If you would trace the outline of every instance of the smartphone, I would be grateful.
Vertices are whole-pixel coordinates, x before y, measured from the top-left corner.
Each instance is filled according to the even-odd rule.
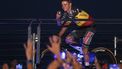
[[[117,64],[109,64],[109,69],[120,69],[119,65]]]
[[[61,59],[65,60],[66,58],[66,52],[61,52]]]
[[[23,69],[22,64],[17,64],[16,67],[16,69],[22,69],[22,67]]]

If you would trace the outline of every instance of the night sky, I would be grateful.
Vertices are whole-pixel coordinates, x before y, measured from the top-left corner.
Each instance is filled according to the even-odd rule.
[[[7,19],[12,18],[55,18],[55,14],[57,10],[61,9],[60,2],[60,0],[1,0],[0,3],[0,18],[9,18]],[[122,14],[121,13],[122,11],[121,2],[122,4],[121,0],[71,0],[73,1],[73,5],[78,8],[83,9],[88,12],[94,16],[94,18],[122,18]]]

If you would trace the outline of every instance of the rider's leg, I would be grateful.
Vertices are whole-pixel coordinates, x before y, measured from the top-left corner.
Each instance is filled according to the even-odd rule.
[[[84,54],[85,66],[89,66],[90,65],[89,62],[89,55],[88,48],[84,47],[82,47],[83,53]]]
[[[96,69],[102,69],[101,65],[99,63],[97,58],[95,56],[95,63]]]
[[[91,41],[94,34],[93,32],[89,31],[87,32],[86,32],[85,36],[83,38],[82,48],[84,56],[85,64],[85,66],[89,66],[90,65],[89,62],[89,53],[88,49]]]

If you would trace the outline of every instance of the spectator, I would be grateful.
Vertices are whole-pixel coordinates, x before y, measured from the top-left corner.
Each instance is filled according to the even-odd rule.
[[[33,46],[32,39],[28,39],[27,42],[27,44],[24,44],[25,52],[26,57],[27,61],[27,69],[33,69],[33,62],[32,64],[33,57],[35,54],[35,50],[33,50]]]
[[[81,64],[80,66],[79,62],[76,61],[75,57],[74,57],[70,54],[71,53],[67,51],[66,54],[68,55],[65,57],[68,57],[64,60],[61,59],[60,50],[61,50],[60,47],[61,39],[57,36],[54,35],[54,36],[49,37],[50,45],[50,47],[48,44],[48,48],[55,56],[56,54],[56,58],[50,65],[49,63],[48,69],[57,69],[59,67],[63,67],[65,69],[70,69],[70,67],[73,67],[75,69],[81,69]]]
[[[5,63],[2,65],[2,69],[9,69],[9,67],[7,63]]]

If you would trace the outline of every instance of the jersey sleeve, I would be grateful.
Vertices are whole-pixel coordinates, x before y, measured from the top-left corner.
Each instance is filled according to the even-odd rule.
[[[92,17],[86,12],[82,10],[83,11],[78,12],[78,13],[75,17],[75,19],[86,19],[88,21],[83,20],[85,21],[77,21],[75,22],[77,26],[83,27],[84,26],[89,26],[93,24],[93,22],[94,22]]]

